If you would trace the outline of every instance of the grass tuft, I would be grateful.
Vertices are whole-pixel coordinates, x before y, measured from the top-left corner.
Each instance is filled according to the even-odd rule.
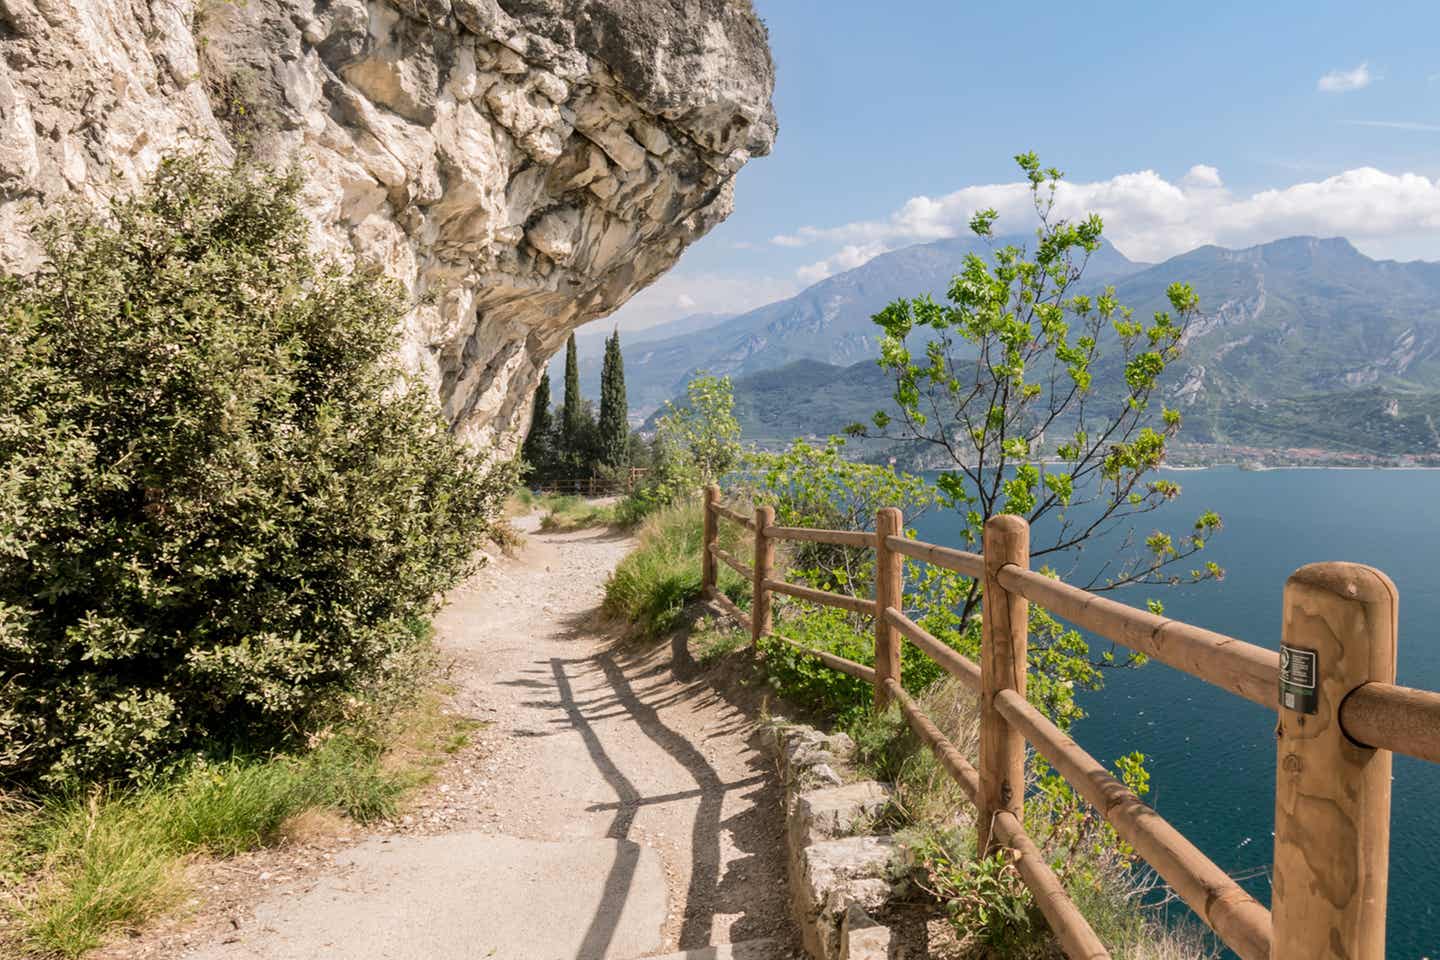
[[[193,856],[227,857],[278,842],[297,818],[324,812],[364,824],[395,816],[406,793],[428,780],[441,755],[463,747],[474,724],[442,712],[439,696],[431,694],[394,726],[405,733],[387,746],[374,736],[343,732],[327,736],[305,754],[193,760],[145,786],[62,791],[35,805],[12,801],[0,813],[0,875],[21,946],[34,954],[72,958],[97,948],[117,932],[134,929],[178,903],[185,895],[183,865]]]
[[[621,561],[607,582],[604,603],[606,613],[629,621],[646,640],[659,637],[679,624],[686,607],[700,597],[700,573],[703,532],[700,505],[693,501],[665,507],[647,517],[638,529],[639,546]],[[719,588],[737,604],[748,596],[748,585],[728,567],[721,563],[719,571]],[[740,539],[736,526],[722,520],[719,538],[721,546],[735,553]]]
[[[540,524],[540,530],[548,532],[556,532],[614,525],[616,521],[616,510],[614,504],[600,505],[578,496],[545,495],[537,501],[537,506],[545,511]]]

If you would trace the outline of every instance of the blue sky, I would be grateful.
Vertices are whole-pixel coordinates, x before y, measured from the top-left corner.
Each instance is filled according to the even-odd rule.
[[[884,250],[956,233],[976,206],[998,206],[1004,227],[1027,228],[1011,156],[1030,149],[1068,174],[1067,209],[1101,211],[1110,237],[1131,258],[1156,261],[1208,241],[1238,247],[1298,233],[1347,236],[1373,257],[1440,259],[1440,5],[1419,2],[1109,3],[1055,5],[969,4],[931,0],[754,0],[770,31],[777,72],[775,103],[781,130],[772,155],[751,161],[739,174],[734,215],[686,253],[671,273],[615,314],[622,328],[633,329],[696,311],[741,311],[785,296]]]

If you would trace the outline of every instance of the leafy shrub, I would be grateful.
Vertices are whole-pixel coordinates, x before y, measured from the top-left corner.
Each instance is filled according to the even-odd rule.
[[[299,177],[243,167],[224,172],[178,157],[167,161],[139,196],[114,202],[106,214],[72,213],[52,219],[43,232],[48,261],[34,277],[0,277],[0,778],[21,781],[144,775],[177,750],[212,740],[278,741],[313,731],[346,700],[407,676],[423,643],[419,630],[437,594],[457,582],[511,485],[508,467],[488,470],[451,435],[426,389],[410,387],[390,356],[402,305],[392,285],[373,273],[320,262],[309,252],[307,223],[296,207]]]
[[[616,518],[624,526],[634,525],[661,508],[695,497],[705,485],[717,482],[739,464],[741,459],[740,428],[733,414],[734,401],[730,378],[699,375],[688,384],[686,402],[678,405],[667,402],[665,413],[657,419],[650,467],[643,484],[619,505]]]
[[[773,687],[783,696],[841,726],[852,724],[869,709],[875,695],[872,685],[831,668],[779,639],[765,638],[760,645],[765,656],[764,669]],[[835,608],[803,606],[785,602],[776,616],[776,632],[806,648],[825,651],[867,666],[874,665],[874,630],[869,620]],[[901,646],[901,682],[908,691],[916,693],[927,688],[941,676],[941,668],[913,644]]]
[[[1007,957],[1043,957],[1039,950],[1051,940],[1047,924],[1014,865],[1020,854],[1007,848],[998,850],[989,856],[955,860],[943,848],[937,847],[924,852],[922,862],[928,891],[944,902],[956,927],[964,936]]]
[[[832,436],[822,447],[797,438],[784,452],[754,452],[747,457],[741,485],[752,500],[774,506],[778,525],[843,530],[872,531],[880,508],[899,507],[907,520],[914,520],[933,506],[946,503],[942,494],[922,478],[893,468],[846,459],[845,439]],[[808,542],[786,543],[789,575],[820,589],[865,593],[873,587],[874,552],[869,549]]]

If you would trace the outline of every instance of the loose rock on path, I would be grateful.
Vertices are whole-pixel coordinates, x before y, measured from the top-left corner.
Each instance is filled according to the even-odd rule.
[[[634,542],[620,533],[597,529],[547,535],[527,517],[528,539],[516,558],[496,560],[453,595],[436,623],[443,652],[453,658],[454,710],[490,724],[451,762],[403,821],[323,856],[322,865],[270,890],[252,909],[237,907],[229,924],[210,923],[203,940],[183,955],[188,960],[293,960],[316,958],[424,960],[626,960],[678,951],[693,958],[732,957],[748,960],[784,960],[798,945],[789,917],[779,790],[771,765],[757,748],[753,717],[672,660],[671,646],[626,644],[598,615],[604,580]]]

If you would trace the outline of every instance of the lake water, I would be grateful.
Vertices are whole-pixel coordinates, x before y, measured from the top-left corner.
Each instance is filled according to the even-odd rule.
[[[1385,470],[1280,470],[1257,472],[1215,469],[1165,473],[1184,486],[1180,501],[1142,519],[1141,534],[1160,526],[1181,533],[1201,509],[1214,509],[1224,517],[1224,530],[1201,556],[1218,561],[1228,572],[1223,583],[1123,591],[1116,598],[1138,606],[1151,595],[1164,601],[1168,615],[1272,649],[1279,648],[1283,585],[1290,572],[1307,563],[1328,560],[1360,561],[1383,570],[1396,582],[1400,595],[1398,683],[1440,690],[1440,472]],[[1161,664],[1153,663],[1138,670],[1108,672],[1105,690],[1082,698],[1089,716],[1071,731],[1076,740],[1104,763],[1135,749],[1147,754],[1153,790],[1147,799],[1190,840],[1232,875],[1250,877],[1244,885],[1263,902],[1270,902],[1268,867],[1272,859],[1275,771],[1274,714]],[[1387,954],[1393,960],[1440,958],[1440,766],[1396,756],[1394,765]],[[938,513],[918,518],[919,537],[933,542],[960,545],[955,519]],[[1094,549],[1078,568],[1099,561],[1102,550]]]

